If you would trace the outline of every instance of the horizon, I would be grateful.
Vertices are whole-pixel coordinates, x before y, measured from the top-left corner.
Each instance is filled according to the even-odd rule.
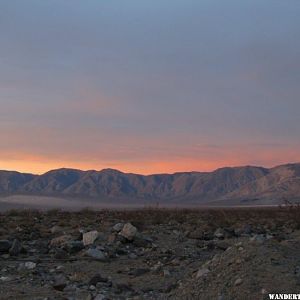
[[[78,169],[100,169],[111,168],[139,174],[171,173],[189,170],[211,171],[226,166],[255,165],[273,166],[299,160],[300,146],[299,116],[300,76],[300,3],[293,1],[254,0],[204,1],[189,0],[159,1],[117,0],[112,2],[86,1],[59,1],[16,0],[2,2],[0,14],[1,23],[0,30],[0,168],[40,174],[64,166],[72,166]]]
[[[44,172],[40,173],[35,173],[23,171],[12,169],[0,169],[0,173],[1,171],[8,172],[16,172],[24,174],[29,174],[39,176],[53,171],[66,170],[70,170],[87,172],[91,171],[100,172],[108,170],[116,171],[125,174],[132,174],[145,176],[158,175],[171,175],[179,173],[211,173],[217,171],[221,169],[232,168],[244,168],[249,167],[258,168],[271,169],[287,165],[295,165],[300,164],[300,162],[285,162],[287,163],[272,165],[273,166],[255,165],[244,165],[228,166],[224,165],[219,167],[215,169],[205,171],[201,170],[184,170],[173,172],[150,173],[146,174],[140,173],[121,170],[119,169],[111,168],[95,169],[97,168],[87,169],[81,169],[70,167],[60,167],[52,169],[50,169]]]

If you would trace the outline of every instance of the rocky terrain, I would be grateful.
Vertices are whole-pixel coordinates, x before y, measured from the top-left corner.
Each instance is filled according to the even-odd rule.
[[[298,206],[291,205],[286,207],[263,209],[190,210],[168,209],[146,209],[122,211],[112,211],[106,210],[96,211],[84,210],[77,212],[65,212],[57,210],[42,212],[31,210],[17,211],[13,210],[0,214],[0,299],[76,299],[80,300],[129,299],[241,299],[266,299],[267,294],[274,292],[298,293],[300,288],[300,210]]]
[[[135,204],[160,202],[162,204],[195,204],[224,206],[229,205],[274,205],[281,204],[285,198],[294,201],[300,201],[300,164],[288,164],[269,169],[251,166],[219,169],[213,172],[187,172],[171,174],[159,174],[146,176],[135,174],[123,173],[117,170],[107,169],[100,171],[85,171],[70,169],[53,170],[41,175],[24,174],[10,171],[0,171],[0,196],[17,195],[32,195],[58,197],[62,198],[93,199],[98,203],[111,202],[122,204],[135,203]]]

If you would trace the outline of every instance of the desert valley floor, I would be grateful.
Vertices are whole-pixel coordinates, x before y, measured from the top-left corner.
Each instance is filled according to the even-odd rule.
[[[246,299],[266,299],[268,293],[276,292],[297,293],[300,288],[300,209],[296,206],[279,208],[187,210],[189,209],[145,209],[121,211],[113,210],[66,212],[54,210],[43,212],[32,210],[10,210],[0,215],[0,299],[76,299],[80,300],[129,299]]]

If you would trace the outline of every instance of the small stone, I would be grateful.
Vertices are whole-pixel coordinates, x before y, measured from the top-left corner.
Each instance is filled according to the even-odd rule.
[[[7,282],[11,280],[11,278],[10,277],[2,276],[0,277],[0,281],[5,282]]]
[[[51,240],[50,245],[52,247],[58,247],[62,246],[73,239],[72,238],[70,235],[63,235],[61,236],[60,236]]]
[[[253,243],[263,244],[266,240],[266,239],[263,234],[258,234],[260,235],[255,235],[248,240]]]
[[[96,300],[106,300],[107,299],[105,295],[101,294],[97,294],[99,295],[95,295],[97,296],[93,299]]]
[[[103,277],[99,274],[94,275],[91,279],[90,278],[89,285],[91,285],[96,286],[98,282],[104,283],[108,281],[108,279]]]
[[[136,259],[138,256],[136,254],[132,253],[131,252],[128,256],[129,259]]]
[[[234,282],[234,286],[238,286],[242,284],[243,282],[244,281],[240,278],[236,279],[236,281]]]
[[[96,240],[99,236],[99,235],[98,231],[94,230],[95,231],[91,231],[83,234],[83,242],[84,246],[92,245]]]
[[[55,250],[54,257],[56,259],[66,259],[68,257],[68,253],[64,250],[59,248]]]
[[[112,231],[115,232],[119,232],[123,229],[124,225],[124,223],[119,223],[115,224],[112,228]]]
[[[139,269],[135,269],[129,273],[131,274],[129,275],[132,275],[136,277],[141,276],[149,272],[151,270],[147,268],[137,268]]]
[[[235,263],[237,264],[241,264],[242,263],[242,259],[238,258],[239,259],[236,259]]]
[[[173,289],[177,288],[178,284],[177,286],[177,283],[167,283],[163,289],[163,292],[168,293],[172,291]]]
[[[10,241],[6,240],[0,240],[0,252],[5,253],[7,253],[11,247],[12,245]]]
[[[224,237],[224,230],[221,228],[219,228],[215,231],[214,236],[219,239],[223,239]]]
[[[206,268],[201,268],[203,269],[199,269],[196,275],[197,280],[198,279],[204,277],[206,277],[210,271],[210,270]]]
[[[111,233],[108,237],[108,243],[112,244],[113,243],[116,241],[117,236],[114,232],[112,235]]]
[[[204,235],[203,231],[199,230],[195,230],[190,232],[187,234],[187,237],[191,239],[204,240]]]
[[[127,240],[132,241],[136,235],[137,233],[137,228],[130,223],[126,223],[123,228],[121,232],[119,234],[127,239]]]
[[[156,263],[152,268],[152,270],[157,272],[162,270],[163,264],[160,262]]]
[[[24,266],[25,266],[26,269],[31,270],[35,269],[36,267],[36,263],[32,262],[25,262]]]
[[[152,247],[152,243],[149,239],[141,237],[142,236],[136,236],[133,241],[133,245],[140,248],[150,248]]]
[[[164,268],[163,273],[164,277],[168,277],[172,275],[171,274],[169,270],[165,269]]]
[[[20,253],[22,249],[22,245],[18,239],[15,239],[13,242],[13,243],[10,249],[9,250],[10,255],[13,256],[18,256]]]
[[[87,255],[97,260],[102,261],[107,261],[107,259],[105,255],[101,250],[95,249],[89,249],[86,251],[86,255]]]
[[[230,244],[225,241],[217,241],[215,245],[216,248],[226,251],[225,250],[230,247]]]
[[[112,285],[117,289],[117,292],[122,293],[126,292],[127,291],[131,291],[132,289],[132,288],[129,283],[123,282],[117,282]]]
[[[248,224],[246,224],[243,229],[243,233],[247,235],[251,234],[252,232],[252,226]]]
[[[73,254],[77,253],[83,249],[84,247],[83,242],[79,241],[71,241],[67,243],[64,248],[68,253]]]
[[[54,278],[54,282],[52,286],[53,286],[54,289],[59,291],[63,291],[66,286],[67,286],[67,282],[65,276],[63,275],[59,275]]]
[[[58,233],[63,231],[63,228],[60,226],[56,225],[54,226],[50,229],[51,234],[52,233],[53,234]]]
[[[263,295],[267,294],[267,290],[264,288],[261,289],[261,294]]]

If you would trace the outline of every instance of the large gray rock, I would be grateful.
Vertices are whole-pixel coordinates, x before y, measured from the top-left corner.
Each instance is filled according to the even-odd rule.
[[[134,239],[137,233],[137,228],[130,223],[126,223],[123,228],[119,234],[128,240],[131,241]]]
[[[84,246],[92,245],[96,240],[99,236],[99,235],[98,231],[94,230],[95,231],[91,231],[83,234],[83,242]]]

